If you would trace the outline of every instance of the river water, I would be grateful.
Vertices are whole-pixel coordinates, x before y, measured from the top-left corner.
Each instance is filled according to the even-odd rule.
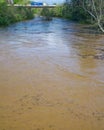
[[[52,21],[44,21],[40,18],[35,18],[35,19],[14,24],[8,27],[0,28],[0,130],[104,130],[104,35],[98,34],[88,29],[83,27],[83,25],[77,24],[67,20],[54,18]]]

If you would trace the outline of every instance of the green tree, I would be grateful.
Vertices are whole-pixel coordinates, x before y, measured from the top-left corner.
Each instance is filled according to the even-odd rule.
[[[93,19],[95,23],[97,23],[98,26],[100,30],[104,33],[104,0],[82,0],[82,6],[86,12],[90,14],[90,15]]]
[[[51,13],[49,9],[45,7],[41,10],[41,14],[45,20],[51,20],[52,18],[51,17]]]
[[[89,18],[91,18],[89,16],[82,7],[82,0],[69,0],[71,1],[68,0],[66,4],[67,5],[69,5],[68,9],[69,8],[70,8],[69,13],[71,17],[69,17],[73,20],[81,22],[89,22]],[[67,8],[66,10],[68,10]],[[66,5],[66,7],[67,7],[67,6]]]
[[[30,8],[28,9],[29,8],[24,8],[22,7],[16,8],[13,6],[7,6],[7,4],[3,2],[0,2],[0,26],[5,26],[10,24],[16,22],[24,20],[33,18],[34,16],[34,15],[31,9]]]
[[[31,2],[28,0],[14,0],[14,4],[29,4]]]

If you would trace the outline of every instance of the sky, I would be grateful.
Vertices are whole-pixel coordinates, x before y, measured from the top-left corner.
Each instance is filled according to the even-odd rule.
[[[51,3],[63,3],[65,1],[63,0],[45,0],[48,4],[48,2]]]
[[[35,1],[44,2],[50,4],[55,3],[59,4],[64,2],[66,0],[37,0]]]

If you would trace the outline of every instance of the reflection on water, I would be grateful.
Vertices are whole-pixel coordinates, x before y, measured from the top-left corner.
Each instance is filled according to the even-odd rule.
[[[104,98],[104,39],[104,35],[97,35],[92,31],[84,29],[83,26],[63,19],[56,19],[56,18],[51,21],[42,21],[41,18],[35,18],[34,20],[17,23],[8,27],[4,28],[0,28],[0,129],[3,130],[70,130],[103,130],[104,128],[104,102],[103,104]]]

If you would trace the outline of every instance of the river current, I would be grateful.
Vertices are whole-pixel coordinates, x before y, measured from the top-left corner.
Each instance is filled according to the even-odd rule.
[[[93,31],[86,28],[82,25],[63,19],[54,18],[52,21],[45,21],[38,17],[31,20],[17,23],[4,28],[0,28],[0,130],[104,130],[104,35],[100,34],[97,34]]]

